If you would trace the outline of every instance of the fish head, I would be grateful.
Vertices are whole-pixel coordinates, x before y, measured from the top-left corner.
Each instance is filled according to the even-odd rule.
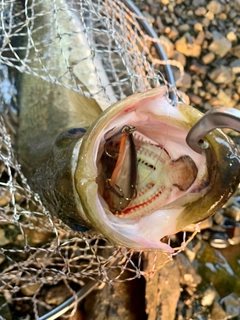
[[[76,160],[74,179],[75,187],[86,216],[92,226],[112,242],[137,250],[162,250],[172,253],[173,249],[161,240],[209,217],[226,202],[238,185],[239,169],[239,160],[236,151],[229,138],[220,130],[215,130],[206,136],[206,142],[208,147],[199,154],[189,148],[185,140],[188,132],[195,123],[202,117],[202,113],[188,105],[182,104],[174,107],[167,97],[167,88],[163,86],[131,96],[115,104],[103,112],[87,131],[83,138]]]

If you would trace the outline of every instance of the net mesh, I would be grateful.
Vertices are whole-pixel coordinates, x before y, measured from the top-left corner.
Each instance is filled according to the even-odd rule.
[[[52,216],[44,207],[38,195],[32,191],[22,173],[14,152],[16,143],[17,122],[16,83],[16,72],[27,73],[72,89],[81,92],[81,87],[73,80],[73,68],[81,68],[86,63],[92,66],[92,73],[98,82],[90,84],[89,92],[104,108],[116,101],[136,92],[141,92],[158,84],[168,85],[168,90],[178,94],[175,90],[165,79],[161,67],[165,63],[152,53],[151,48],[156,40],[149,37],[142,29],[139,22],[142,18],[134,14],[120,1],[113,0],[99,1],[68,1],[66,7],[62,1],[53,1],[35,0],[28,2],[2,0],[1,5],[0,40],[0,74],[2,86],[0,93],[1,100],[0,139],[0,267],[1,274],[0,285],[0,315],[9,303],[19,311],[25,313],[30,304],[36,317],[42,312],[52,309],[51,302],[42,299],[46,288],[60,283],[67,291],[67,296],[76,296],[76,292],[91,279],[100,282],[119,282],[137,278],[145,272],[141,269],[142,253],[111,244],[100,235],[75,232]],[[64,37],[76,37],[76,31],[69,30],[68,34],[62,33],[60,20],[63,10],[71,10],[82,23],[82,29],[78,31],[87,41],[78,61],[73,61],[71,65],[62,44]],[[58,64],[49,66],[49,56],[56,50],[61,51],[64,72],[59,73]],[[176,248],[176,252],[182,249],[186,243],[185,237],[180,248]],[[128,277],[122,280],[121,276],[128,270]],[[39,40],[39,31],[47,36]],[[167,61],[173,64],[181,67],[175,62]],[[43,16],[47,22],[42,24]],[[30,57],[34,51],[34,60]],[[109,273],[113,269],[118,272]]]

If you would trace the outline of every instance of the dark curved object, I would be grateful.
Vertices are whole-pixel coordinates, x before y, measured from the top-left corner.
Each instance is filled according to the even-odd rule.
[[[240,111],[236,109],[223,107],[218,107],[220,108],[215,108],[208,111],[191,129],[186,137],[186,141],[190,148],[191,148],[197,153],[201,154],[204,148],[204,144],[201,149],[201,143],[204,138],[208,133],[217,128],[229,128],[234,130],[240,133]]]
[[[146,34],[155,39],[159,39],[158,38],[155,32],[146,20],[147,19],[139,19],[138,23],[146,33]],[[163,65],[163,66],[165,73],[166,80],[173,86],[175,86],[175,82],[172,70],[170,65]],[[144,17],[137,7],[129,0],[122,0],[122,3],[130,10],[138,16],[144,18]],[[156,42],[153,42],[160,60],[167,61],[168,59],[163,48],[160,43]],[[177,102],[177,98],[173,92],[169,93],[171,99],[175,102]]]

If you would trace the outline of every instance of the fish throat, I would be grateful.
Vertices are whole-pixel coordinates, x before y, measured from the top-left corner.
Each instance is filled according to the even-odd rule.
[[[103,175],[102,180],[104,187],[102,190],[101,195],[108,205],[111,212],[116,216],[127,219],[131,218],[140,218],[149,214],[159,209],[177,198],[187,191],[195,181],[198,171],[197,167],[191,157],[184,155],[177,159],[171,158],[169,153],[166,148],[161,145],[156,143],[137,130],[137,128],[130,125],[127,125],[117,130],[114,128],[108,132],[104,147],[104,151],[101,158],[101,163]]]

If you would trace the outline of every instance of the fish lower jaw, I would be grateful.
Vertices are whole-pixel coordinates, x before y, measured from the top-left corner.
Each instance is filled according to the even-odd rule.
[[[112,215],[108,215],[109,221],[113,229],[118,233],[127,238],[130,247],[134,247],[134,242],[135,243],[138,243],[139,248],[143,250],[148,248],[163,250],[169,253],[173,253],[174,251],[171,246],[165,243],[161,242],[161,239],[166,236],[169,236],[176,233],[176,222],[178,217],[182,210],[183,209],[173,209],[157,210],[151,214],[147,216],[143,217],[138,220],[128,220],[122,219]],[[136,246],[135,249],[139,249]],[[131,245],[132,240],[133,244]]]

